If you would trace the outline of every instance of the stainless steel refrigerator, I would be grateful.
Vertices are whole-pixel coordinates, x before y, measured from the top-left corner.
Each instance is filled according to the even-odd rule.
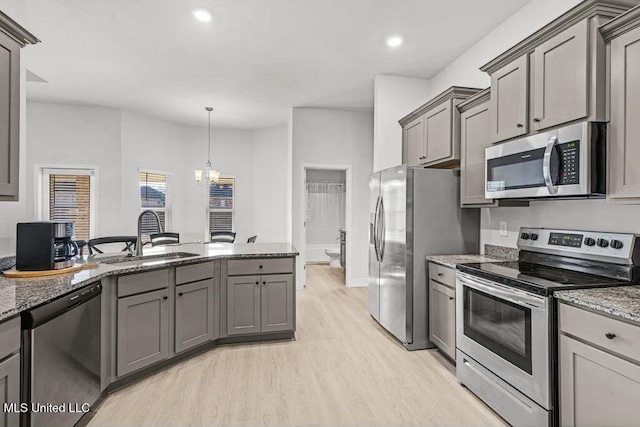
[[[478,253],[479,237],[479,209],[461,209],[459,199],[459,172],[450,170],[415,168],[404,165],[374,173],[370,176],[369,273],[368,294],[369,310],[373,318],[405,345],[410,351],[435,347],[429,340],[428,309],[428,280],[426,256],[432,254],[453,254]]]

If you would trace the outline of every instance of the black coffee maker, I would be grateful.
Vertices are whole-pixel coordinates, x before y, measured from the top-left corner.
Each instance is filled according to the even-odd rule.
[[[30,222],[17,224],[16,263],[16,269],[20,271],[35,271],[63,269],[74,265],[74,259],[78,254],[78,245],[72,241],[76,225],[72,222]]]

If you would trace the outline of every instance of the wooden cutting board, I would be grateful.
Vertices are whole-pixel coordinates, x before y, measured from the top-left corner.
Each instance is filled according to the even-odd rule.
[[[10,278],[26,278],[43,277],[77,272],[83,269],[83,264],[75,265],[74,266],[62,269],[55,270],[35,271],[19,271],[14,268],[4,271],[3,276]]]

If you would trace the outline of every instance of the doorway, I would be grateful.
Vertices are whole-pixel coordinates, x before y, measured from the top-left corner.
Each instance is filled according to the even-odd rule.
[[[346,231],[347,209],[347,169],[305,168],[305,209],[304,224],[306,264],[325,264],[346,283],[345,277],[346,259]]]

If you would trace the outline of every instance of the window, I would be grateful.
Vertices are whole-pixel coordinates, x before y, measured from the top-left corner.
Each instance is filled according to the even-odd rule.
[[[164,231],[171,231],[171,211],[172,175],[168,173],[164,172],[140,171],[139,182],[140,180],[140,203],[141,211],[146,210],[151,210],[157,213]],[[159,232],[155,219],[150,215],[144,215],[141,230],[143,243],[149,241],[150,234]]]
[[[75,233],[73,238],[79,240],[88,240],[94,235],[95,209],[95,171],[91,169],[67,169],[45,168],[42,172],[43,181],[42,192],[42,216],[43,220],[70,222],[75,222]]]
[[[209,233],[213,231],[234,231],[234,214],[235,178],[221,178],[214,184],[210,185],[208,208],[208,215]]]

